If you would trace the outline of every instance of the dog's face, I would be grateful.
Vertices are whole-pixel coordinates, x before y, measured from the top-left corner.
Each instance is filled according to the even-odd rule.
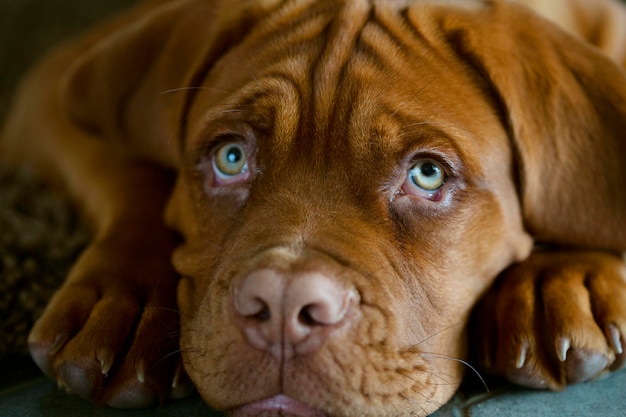
[[[167,223],[182,234],[183,240],[172,259],[181,276],[178,297],[182,325],[181,346],[186,369],[207,403],[245,417],[283,409],[285,415],[388,416],[429,414],[449,398],[460,383],[466,346],[464,333],[470,310],[502,269],[528,255],[534,240],[621,251],[626,234],[620,214],[626,212],[626,201],[615,194],[626,187],[624,176],[604,174],[623,172],[626,91],[623,71],[605,57],[511,1],[353,1],[271,0],[215,4],[200,0],[188,0],[159,6],[85,54],[67,75],[63,98],[66,112],[80,126],[178,170],[179,177],[166,212]]]
[[[464,356],[464,331],[470,309],[501,269],[529,254],[531,240],[524,232],[512,173],[513,155],[493,98],[454,53],[434,56],[422,42],[402,46],[383,20],[346,24],[336,33],[314,19],[328,20],[330,15],[317,12],[294,24],[288,31],[268,29],[231,50],[208,75],[189,112],[185,164],[169,209],[170,222],[182,230],[187,242],[174,255],[175,266],[182,276],[179,292],[185,365],[202,396],[212,405],[228,409],[283,395],[332,415],[420,415],[435,410],[453,394],[461,379],[462,366],[454,360]]]

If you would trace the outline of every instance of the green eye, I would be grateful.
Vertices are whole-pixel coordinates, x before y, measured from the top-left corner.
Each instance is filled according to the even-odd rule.
[[[415,186],[425,191],[430,192],[436,191],[444,185],[445,181],[445,177],[444,170],[436,163],[430,160],[421,160],[414,165],[409,172],[409,182]]]
[[[246,172],[248,168],[247,163],[247,156],[242,146],[236,143],[228,143],[221,146],[217,151],[214,158],[214,166],[216,174],[221,177],[232,177]]]

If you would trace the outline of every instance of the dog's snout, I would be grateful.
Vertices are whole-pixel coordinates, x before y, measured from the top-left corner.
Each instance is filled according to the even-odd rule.
[[[354,292],[344,287],[330,276],[317,272],[295,273],[285,273],[270,269],[261,269],[253,272],[246,277],[234,293],[234,305],[236,313],[240,316],[243,329],[250,344],[256,348],[269,351],[277,357],[285,354],[287,345],[289,352],[305,353],[316,349],[334,330],[343,324],[356,297]]]

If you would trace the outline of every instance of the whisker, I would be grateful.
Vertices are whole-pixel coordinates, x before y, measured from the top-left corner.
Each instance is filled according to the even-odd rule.
[[[431,385],[444,386],[450,386],[454,384],[452,383],[447,380],[441,375],[432,372],[427,370],[420,370],[421,373],[424,373],[432,376],[433,378],[441,380],[443,382],[436,384],[430,383]],[[401,371],[398,371],[399,374],[412,381],[417,382],[418,382],[417,379],[406,373]]]
[[[406,129],[417,126],[424,125],[430,125],[434,123],[425,121],[423,122],[418,122],[405,125],[403,125],[403,128]],[[396,112],[397,114],[397,111]]]
[[[162,357],[149,368],[152,369],[158,365],[158,364],[167,359],[175,355],[184,353],[189,354],[193,353],[197,353],[199,351],[196,349],[177,349],[167,354]],[[181,356],[181,360],[182,362],[182,358]]]
[[[479,379],[485,388],[486,392],[491,392],[486,382],[477,369],[468,362],[464,360],[440,354],[428,353],[426,354],[422,354],[422,357],[426,359],[441,359],[448,360],[460,363],[471,369],[474,373]]]
[[[418,407],[423,411],[425,416],[429,414],[425,408],[417,401],[401,393],[399,396],[410,403]]]
[[[155,306],[151,306],[152,309],[156,311],[166,311],[178,313],[179,311],[178,309],[170,307]]]
[[[186,329],[180,329],[179,332],[180,334],[185,333],[195,333],[200,331],[198,329],[194,329],[188,328]]]
[[[180,336],[180,330],[176,329],[163,333],[162,336],[157,340],[165,340],[173,338],[179,338]]]
[[[180,88],[176,88],[160,92],[159,95],[163,95],[168,94],[185,91],[199,90],[212,91],[222,92],[226,92],[226,90],[214,88],[206,87],[178,87]]]
[[[160,363],[168,358],[177,354],[182,353],[182,351],[180,348],[169,353],[162,357],[156,362],[152,365],[151,369],[155,367]]]
[[[212,117],[217,117],[225,114],[232,113],[237,113],[242,112],[242,110],[238,108],[234,109],[232,109],[222,110],[222,111],[211,114]]]
[[[434,333],[418,342],[415,346],[418,346],[439,335],[444,332],[449,330],[463,323],[459,322],[458,323],[452,324]]]

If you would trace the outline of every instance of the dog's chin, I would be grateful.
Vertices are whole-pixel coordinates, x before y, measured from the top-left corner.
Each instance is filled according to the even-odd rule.
[[[283,395],[278,395],[267,399],[242,406],[230,411],[228,414],[229,417],[270,417],[274,416],[297,417],[327,417],[327,415],[303,403]]]

